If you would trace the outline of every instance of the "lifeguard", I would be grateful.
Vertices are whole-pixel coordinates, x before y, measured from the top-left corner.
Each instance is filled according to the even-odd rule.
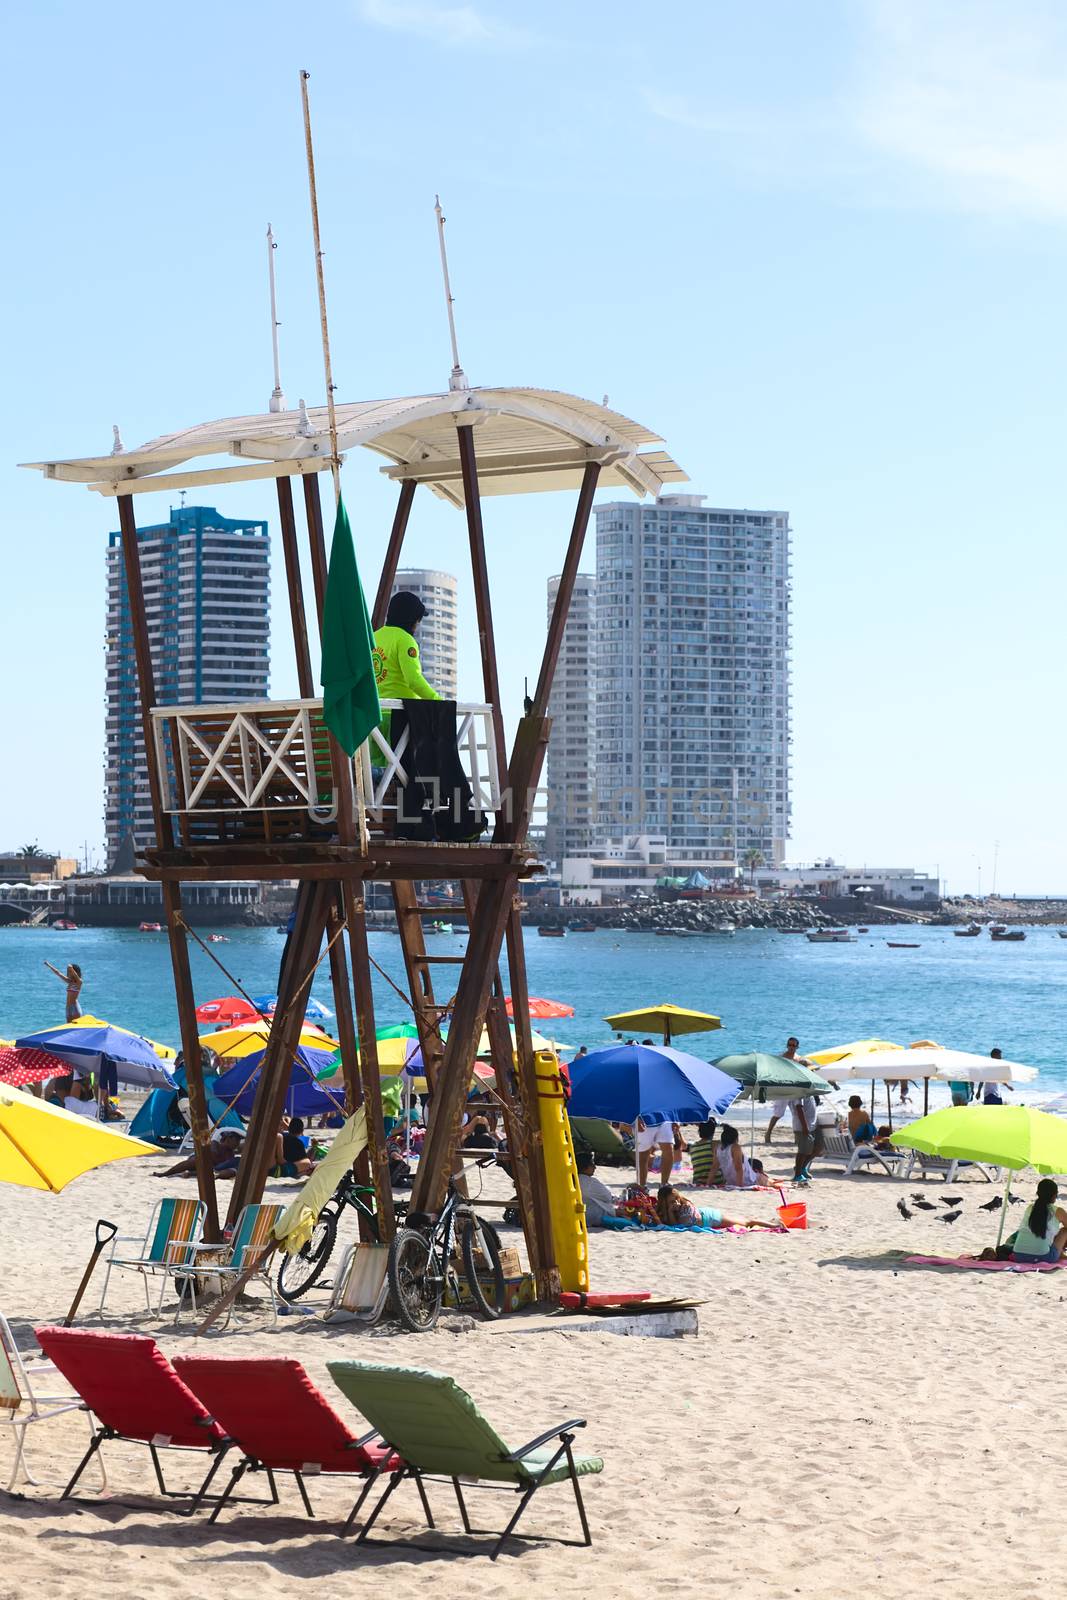
[[[419,647],[414,635],[419,623],[427,614],[427,609],[419,597],[410,591],[400,591],[391,598],[387,613],[386,624],[375,631],[373,658],[378,693],[381,700],[396,699],[441,700],[441,696],[427,681],[421,670]],[[388,741],[392,713],[385,711],[379,729]],[[372,746],[372,755],[379,754]]]

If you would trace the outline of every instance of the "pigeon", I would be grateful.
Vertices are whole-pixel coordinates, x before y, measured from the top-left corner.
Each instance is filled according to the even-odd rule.
[[[956,1206],[962,1206],[964,1197],[954,1196],[952,1197],[940,1197],[940,1203],[950,1209]]]
[[[919,1199],[914,1202],[917,1207],[924,1211],[935,1211],[937,1206],[927,1201]]]
[[[1002,1197],[996,1196],[990,1201],[981,1205],[980,1209],[987,1212],[993,1212],[1001,1208],[1003,1204]]]
[[[1012,1194],[1009,1194],[1008,1199],[1010,1204],[1012,1205],[1025,1203],[1023,1197]]]
[[[954,1223],[963,1214],[958,1210],[953,1212],[949,1212],[938,1216],[936,1220],[943,1223],[950,1224]]]
[[[905,1220],[910,1220],[913,1214],[907,1207],[902,1198],[897,1203],[896,1209]]]
[[[924,1198],[924,1194],[922,1192],[918,1193],[911,1192],[910,1197],[913,1201],[920,1201]]]

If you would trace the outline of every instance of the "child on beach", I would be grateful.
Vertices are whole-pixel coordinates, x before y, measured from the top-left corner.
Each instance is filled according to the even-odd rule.
[[[79,1003],[79,998],[83,983],[83,979],[80,966],[74,963],[69,963],[64,974],[45,959],[44,966],[66,984],[66,1021],[70,1023],[75,1021],[82,1015]]]

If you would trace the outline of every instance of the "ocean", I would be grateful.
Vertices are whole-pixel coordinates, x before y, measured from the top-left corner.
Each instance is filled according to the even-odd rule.
[[[799,1037],[802,1052],[873,1035],[904,1044],[921,1039],[984,1054],[997,1045],[1007,1058],[1039,1067],[1034,1094],[1067,1089],[1067,942],[1052,928],[1029,929],[1026,942],[1002,944],[954,937],[951,928],[876,929],[847,945],[812,945],[802,936],[751,930],[720,938],[674,939],[609,930],[545,940],[530,928],[525,939],[530,993],[573,1004],[575,1018],[540,1026],[563,1044],[597,1047],[613,1038],[602,1017],[617,1010],[667,1001],[717,1014],[723,1030],[687,1038],[684,1047],[705,1058],[749,1050],[780,1051],[790,1033]],[[84,974],[83,1009],[176,1046],[179,1039],[166,934],[112,929],[57,930],[0,928],[0,1037],[10,1038],[63,1020],[65,988],[43,965],[78,961]],[[275,991],[283,938],[273,929],[232,928],[213,951],[250,995]],[[233,986],[201,949],[191,946],[191,963],[197,1002],[233,993]],[[398,939],[385,931],[369,934],[371,955],[402,989],[405,985]],[[407,1020],[403,1003],[386,981],[374,975],[378,1024]],[[317,971],[312,994],[333,1009],[327,960]],[[466,935],[440,935],[429,941],[433,953],[459,953]],[[889,950],[888,935],[916,941],[917,949]],[[440,968],[434,975],[443,1000],[445,978]]]

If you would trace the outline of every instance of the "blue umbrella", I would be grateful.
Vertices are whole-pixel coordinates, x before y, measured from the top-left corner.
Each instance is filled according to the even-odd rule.
[[[298,1047],[291,1069],[284,1110],[289,1115],[311,1116],[336,1114],[344,1109],[344,1093],[326,1090],[318,1081],[317,1074],[333,1062],[332,1052],[302,1047]],[[214,1097],[230,1106],[245,1118],[250,1115],[260,1077],[260,1069],[266,1049],[244,1056],[216,1079],[212,1091]]]
[[[309,997],[305,1007],[305,1018],[310,1018],[316,1020],[327,1020],[333,1017],[333,1013],[319,1000]],[[253,1005],[262,1013],[272,1013],[276,1010],[278,1002],[278,994],[253,997]]]
[[[738,1082],[719,1069],[691,1055],[668,1046],[619,1045],[593,1052],[571,1066],[571,1094],[567,1111],[573,1116],[632,1122],[639,1116],[649,1122],[698,1122],[723,1113],[742,1091]]]
[[[105,1023],[98,1026],[63,1025],[25,1036],[16,1041],[17,1045],[45,1049],[80,1071],[88,1073],[99,1071],[102,1060],[107,1059],[115,1064],[119,1080],[127,1084],[143,1087],[173,1087],[173,1079],[148,1041],[139,1036]]]

